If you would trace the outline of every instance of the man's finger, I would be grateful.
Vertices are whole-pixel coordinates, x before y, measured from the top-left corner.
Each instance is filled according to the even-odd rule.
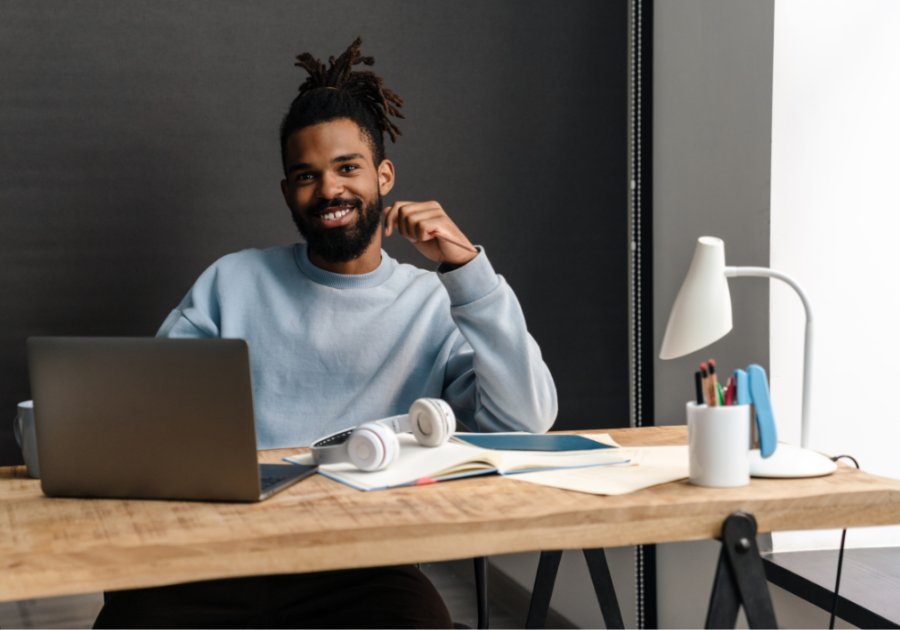
[[[412,240],[430,240],[427,236],[421,239],[423,235],[416,227],[418,221],[428,218],[447,216],[438,202],[433,201],[425,202],[418,202],[396,201],[384,210],[385,220],[385,236],[392,234],[395,229],[404,236]]]
[[[384,213],[385,217],[385,236],[390,236],[397,227],[397,218],[400,208],[405,204],[410,202],[396,201],[385,209]]]
[[[417,238],[421,241],[431,240],[431,233],[440,227],[444,224],[444,214],[442,211],[433,209],[426,209],[416,214],[413,218],[413,228]]]
[[[443,212],[440,208],[436,208],[424,203],[415,203],[403,207],[398,217],[398,223],[401,228],[401,232],[408,237],[417,237],[421,236],[416,226],[420,222],[434,217],[443,216]]]

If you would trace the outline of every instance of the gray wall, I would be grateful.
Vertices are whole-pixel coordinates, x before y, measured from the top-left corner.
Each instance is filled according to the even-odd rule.
[[[401,139],[387,148],[399,175],[392,199],[438,199],[473,242],[481,243],[519,296],[530,327],[558,384],[561,428],[628,426],[626,142],[626,2],[457,0],[361,2],[195,0],[134,3],[102,0],[80,2],[4,0],[0,5],[0,275],[4,307],[0,312],[0,414],[12,418],[17,401],[29,398],[24,341],[28,335],[152,335],[204,268],[226,252],[290,243],[297,238],[279,191],[280,169],[276,128],[306,73],[292,66],[295,54],[308,50],[323,58],[341,53],[358,34],[386,85],[407,99]],[[403,239],[391,238],[385,249],[406,263],[429,265]],[[0,421],[0,464],[17,460],[7,423]]]
[[[692,259],[697,238],[707,234],[725,240],[726,264],[768,266],[769,252],[772,72],[774,23],[774,0],[657,0],[655,6],[654,73],[654,334],[657,353],[663,338],[670,310]],[[724,374],[754,362],[769,368],[769,303],[768,280],[738,278],[730,281],[734,318],[733,332],[705,349],[676,360],[655,361],[655,405],[657,425],[685,424],[684,404],[694,396],[693,375],[700,363],[712,356]],[[703,628],[719,547],[715,541],[658,545],[657,549],[659,625],[668,628]]]
[[[654,48],[654,210],[654,341],[658,354],[671,307],[691,262],[698,236],[717,236],[725,241],[726,264],[769,266],[771,116],[774,0],[665,0],[656,2]],[[769,368],[768,280],[746,278],[730,280],[734,317],[733,332],[706,349],[675,360],[655,362],[655,404],[657,425],[685,424],[684,404],[694,396],[693,375],[701,362],[712,356],[725,374],[754,362]]]

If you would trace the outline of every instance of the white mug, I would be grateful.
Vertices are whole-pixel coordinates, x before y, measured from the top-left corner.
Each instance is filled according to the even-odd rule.
[[[689,476],[691,485],[723,488],[749,485],[750,405],[742,405],[710,407],[690,402],[687,406],[688,438],[689,444]]]
[[[17,442],[22,451],[28,474],[31,478],[38,479],[40,475],[37,450],[33,403],[30,399],[18,404],[18,409],[14,424],[14,431]]]

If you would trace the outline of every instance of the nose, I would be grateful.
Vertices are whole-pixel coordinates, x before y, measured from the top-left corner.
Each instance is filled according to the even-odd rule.
[[[343,186],[339,178],[334,173],[325,173],[321,178],[319,187],[317,192],[317,196],[322,199],[333,199],[340,196],[344,190]]]

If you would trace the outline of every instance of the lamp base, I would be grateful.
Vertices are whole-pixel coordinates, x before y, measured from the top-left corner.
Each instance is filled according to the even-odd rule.
[[[775,478],[799,478],[823,476],[833,473],[838,465],[825,456],[811,450],[799,448],[788,444],[779,443],[774,453],[768,458],[762,458],[758,449],[751,449],[750,454],[750,475],[754,477]]]

